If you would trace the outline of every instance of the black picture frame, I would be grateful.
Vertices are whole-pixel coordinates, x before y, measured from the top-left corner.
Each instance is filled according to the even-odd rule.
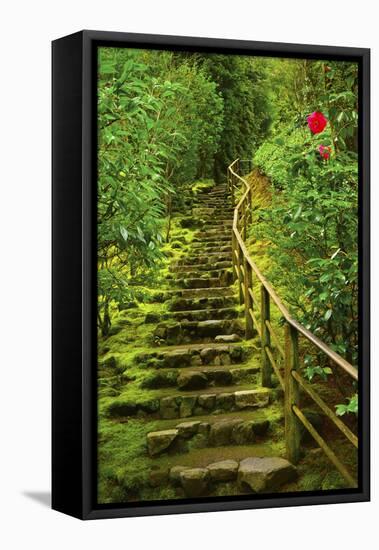
[[[87,519],[292,506],[368,501],[370,497],[370,303],[370,206],[369,199],[370,159],[370,50],[359,48],[273,43],[234,40],[137,34],[85,30],[52,42],[52,71],[53,119],[52,130],[53,230],[52,360],[52,508],[81,519]],[[255,497],[229,497],[213,499],[148,502],[118,505],[95,505],[96,463],[96,372],[92,367],[96,362],[96,328],[95,323],[96,295],[96,49],[100,45],[257,55],[283,57],[351,60],[359,62],[360,81],[359,130],[359,154],[360,184],[359,190],[360,290],[360,411],[359,415],[360,447],[360,481],[358,489]]]

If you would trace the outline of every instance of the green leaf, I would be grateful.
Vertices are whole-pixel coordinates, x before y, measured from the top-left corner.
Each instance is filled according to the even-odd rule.
[[[332,309],[328,309],[324,316],[324,318],[327,322],[329,320],[332,315],[333,312]]]
[[[121,235],[126,243],[127,239],[128,241],[129,234],[126,228],[122,227],[121,226],[120,231]]]

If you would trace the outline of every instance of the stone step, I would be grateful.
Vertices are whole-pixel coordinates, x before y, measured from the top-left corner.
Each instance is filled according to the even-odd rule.
[[[209,241],[202,240],[199,242],[194,242],[191,244],[191,248],[189,252],[191,255],[195,255],[196,253],[200,255],[206,255],[212,253],[220,254],[220,252],[229,254],[229,259],[231,256],[231,239],[221,241],[216,239]]]
[[[199,342],[212,342],[216,337],[235,334],[240,336],[244,334],[244,325],[239,319],[225,319],[211,320],[209,319],[204,321],[183,321],[176,323],[161,323],[156,326],[153,334],[156,341],[164,342],[171,345],[182,344],[196,341]]]
[[[179,312],[204,309],[228,308],[236,305],[237,303],[236,299],[233,297],[222,296],[220,297],[216,297],[194,298],[175,298],[168,307],[172,311],[181,311]]]
[[[181,265],[187,265],[210,264],[214,265],[216,263],[221,261],[230,260],[231,256],[230,252],[228,251],[212,253],[208,252],[206,253],[200,250],[199,249],[197,253],[191,252],[191,254],[178,260],[174,265],[178,266]]]
[[[196,389],[203,389],[211,392],[213,388],[220,386],[235,386],[241,384],[250,384],[252,388],[257,385],[259,381],[260,365],[247,363],[227,366],[189,366],[172,369],[160,368],[146,371],[146,375],[141,381],[139,386],[143,389],[156,390],[164,388],[175,387],[182,391],[192,391]],[[126,371],[126,378],[128,381],[128,372]]]
[[[206,240],[212,239],[225,239],[229,237],[231,240],[231,229],[229,226],[219,227],[209,226],[209,227],[196,233],[195,233],[194,237]]]
[[[197,219],[201,218],[201,213],[200,215],[199,210],[208,210],[213,209],[215,214],[219,215],[223,214],[232,219],[233,215],[233,210],[230,205],[224,202],[220,201],[203,201],[201,202],[197,201],[192,206],[192,210],[193,214]]]
[[[184,321],[182,320],[193,321],[205,321],[209,319],[221,320],[224,319],[235,319],[242,315],[235,307],[227,307],[225,308],[203,309],[198,309],[178,311],[174,311],[169,313],[168,315],[178,321]]]
[[[198,288],[190,289],[174,289],[169,293],[175,296],[186,298],[198,298],[198,299],[207,297],[211,298],[218,297],[229,297],[234,296],[234,289],[230,286],[225,287]]]
[[[180,265],[190,263],[194,264],[197,263],[214,263],[219,261],[230,260],[232,256],[230,244],[219,243],[213,242],[215,243],[194,243],[187,256],[183,256],[177,261],[176,265]]]
[[[232,277],[231,266],[230,264],[230,269],[208,270],[199,270],[187,272],[181,272],[167,275],[167,279],[173,279],[178,286],[185,288],[202,288],[222,286],[227,286],[233,283]],[[203,281],[208,281],[209,283],[205,282]]]
[[[218,242],[216,243],[223,242],[227,242],[231,241],[231,236],[229,231],[227,234],[221,234],[209,235],[205,237],[200,235],[196,236],[192,239],[191,244],[192,246],[194,243],[205,242]]]
[[[256,409],[266,407],[270,404],[271,391],[266,388],[251,389],[251,385],[236,385],[238,386],[213,387],[210,392],[204,389],[195,391],[184,392],[175,392],[172,388],[154,392],[158,395],[144,398],[134,396],[130,398],[127,393],[110,400],[104,407],[104,413],[111,418],[122,418],[134,416],[151,415],[155,418],[167,419],[184,418],[209,414],[214,414],[247,409]]]
[[[223,269],[231,267],[231,259],[228,260],[212,263],[212,265],[204,264],[187,264],[172,266],[170,269],[174,272],[180,273],[191,272],[195,270],[200,271],[204,271],[208,272],[210,271]]]
[[[248,345],[240,343],[215,343],[201,344],[198,343],[154,349],[136,355],[134,359],[135,364],[143,368],[151,367],[154,368],[183,368],[191,366],[214,366],[240,364],[249,358],[253,352],[259,350],[253,345]]]
[[[203,246],[208,248],[218,246],[231,246],[231,242],[232,240],[231,235],[231,231],[221,233],[215,232],[209,232],[209,234],[205,234],[201,232],[195,234],[193,239],[190,244],[188,252],[191,253],[191,248],[195,248],[197,249]]]
[[[159,411],[158,416],[161,418],[185,418],[191,416],[210,414],[220,411],[222,412],[246,409],[260,408],[268,406],[270,401],[270,391],[266,388],[259,388],[252,390],[250,385],[246,386],[241,385],[235,386],[234,385],[213,387],[210,391],[203,390],[191,391],[179,393],[172,393],[168,396],[159,398]]]
[[[222,419],[209,417],[207,421],[193,420],[187,420],[177,423],[172,428],[154,431],[147,433],[146,438],[148,453],[152,458],[163,454],[171,454],[187,453],[193,449],[239,445],[251,445],[262,440],[266,436],[270,426],[270,421],[262,417],[248,420],[241,414],[236,413],[234,417],[227,417]]]
[[[207,236],[201,235],[203,236],[199,237],[195,234],[194,238],[192,239],[191,243],[197,242],[204,239],[208,241],[211,240],[217,239],[222,241],[223,240],[231,239],[231,231],[229,230],[222,233],[218,233],[215,235],[211,234]]]
[[[283,491],[290,491],[285,487],[293,487],[299,475],[296,467],[287,460],[281,456],[272,456],[267,448],[268,456],[260,456],[262,452],[262,445],[251,445],[251,452],[241,460],[225,459],[222,455],[223,447],[217,450],[220,459],[199,468],[195,461],[186,466],[180,464],[172,467],[168,473],[164,470],[164,475],[170,484],[177,487],[178,497],[181,493],[184,497],[224,496],[226,491],[222,486],[227,483],[227,494],[242,495],[262,493],[277,493]],[[155,476],[159,476],[156,469]]]
[[[213,288],[224,287],[232,284],[232,273],[228,271],[220,272],[218,277],[203,277],[181,278],[179,277],[175,278],[175,284],[179,286],[184,289],[196,289]]]
[[[224,208],[206,207],[198,207],[192,209],[192,215],[191,220],[195,219],[199,221],[199,223],[221,223],[225,220],[233,220],[234,211],[232,208],[228,209]]]
[[[232,207],[231,206],[230,202],[225,200],[221,198],[213,197],[214,198],[209,198],[203,197],[205,198],[200,198],[193,201],[192,206],[192,208],[218,208],[229,209]]]

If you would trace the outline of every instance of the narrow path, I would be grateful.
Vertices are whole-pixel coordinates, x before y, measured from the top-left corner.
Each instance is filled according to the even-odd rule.
[[[260,381],[260,351],[258,340],[245,340],[244,316],[238,302],[232,278],[231,243],[232,207],[224,184],[200,191],[193,200],[188,218],[196,228],[186,252],[171,264],[168,276],[170,287],[163,318],[152,330],[155,345],[134,357],[134,363],[148,376],[154,376],[146,391],[142,389],[133,399],[109,401],[106,414],[118,429],[134,430],[143,441],[140,460],[135,462],[141,470],[141,479],[124,498],[134,500],[154,498],[210,496],[290,490],[297,475],[296,468],[284,459],[283,417],[280,390],[262,388]],[[125,444],[131,444],[126,437]]]

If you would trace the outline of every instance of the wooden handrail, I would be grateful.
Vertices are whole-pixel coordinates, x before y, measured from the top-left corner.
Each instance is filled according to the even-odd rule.
[[[304,337],[313,345],[354,380],[358,382],[358,373],[357,369],[301,324],[294,319],[273,288],[251,258],[245,244],[247,224],[251,222],[252,210],[252,190],[245,178],[239,174],[240,164],[248,162],[249,172],[252,168],[252,162],[237,159],[229,165],[227,173],[228,190],[234,209],[232,232],[232,248],[233,276],[238,282],[240,303],[245,305],[246,338],[251,338],[255,330],[261,340],[262,350],[262,385],[268,387],[272,386],[272,374],[275,373],[284,391],[285,434],[288,459],[295,463],[299,461],[300,453],[300,421],[310,433],[331,461],[351,485],[353,478],[337,458],[314,427],[309,422],[301,411],[299,397],[301,388],[334,424],[351,444],[358,447],[358,439],[305,381],[298,372],[300,360],[298,346],[298,339],[300,335]],[[283,347],[270,321],[270,303],[275,305],[284,320],[285,342]],[[257,305],[253,288],[253,279],[259,281],[261,288],[261,300],[258,318],[254,312]],[[281,359],[284,359],[284,375],[280,371],[280,361],[275,360],[274,353],[279,353]],[[274,342],[274,348],[271,347],[271,337]],[[240,198],[235,205],[235,197]]]

